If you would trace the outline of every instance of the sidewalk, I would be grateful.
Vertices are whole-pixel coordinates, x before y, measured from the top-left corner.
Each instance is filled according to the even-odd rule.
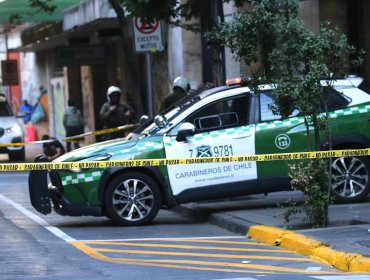
[[[185,216],[198,220],[206,221],[224,228],[230,231],[247,235],[262,242],[280,246],[317,259],[344,271],[357,272],[370,272],[370,234],[368,230],[370,226],[370,198],[365,203],[349,204],[338,204],[329,206],[329,228],[310,229],[303,219],[303,215],[292,216],[289,225],[290,230],[288,230],[281,215],[284,209],[277,207],[278,203],[284,203],[288,198],[294,201],[301,201],[303,197],[300,192],[280,192],[267,195],[253,195],[234,199],[185,204],[178,206],[175,210]]]

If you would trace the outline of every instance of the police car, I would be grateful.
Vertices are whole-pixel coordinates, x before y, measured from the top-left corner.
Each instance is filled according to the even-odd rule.
[[[4,94],[0,94],[0,144],[2,144],[0,147],[0,153],[7,153],[10,161],[21,161],[25,160],[25,150],[24,146],[5,146],[4,144],[7,144],[24,142],[24,130],[22,124],[18,121],[11,108]]]
[[[238,80],[217,88],[207,85],[191,93],[172,107],[142,124],[126,139],[118,139],[90,145],[63,155],[53,162],[57,163],[72,162],[154,159],[195,158],[191,164],[175,164],[159,166],[121,167],[40,171],[32,171],[29,178],[31,202],[40,213],[47,214],[53,210],[62,215],[105,215],[120,225],[141,225],[149,223],[156,215],[162,206],[172,207],[182,203],[252,194],[273,192],[291,189],[287,165],[293,161],[257,161],[206,163],[198,163],[197,158],[246,155],[287,153],[307,151],[306,142],[306,130],[304,119],[296,109],[288,119],[283,119],[271,111],[271,105],[274,101],[274,87],[266,85],[260,87],[260,93],[256,94]],[[349,78],[335,81],[335,89],[326,95],[330,112],[333,149],[360,148],[370,148],[370,94],[361,89],[362,78]],[[332,166],[333,176],[331,190],[337,201],[346,202],[361,201],[367,197],[370,187],[370,157],[362,156],[334,158]],[[323,140],[322,147],[327,149],[327,143]]]

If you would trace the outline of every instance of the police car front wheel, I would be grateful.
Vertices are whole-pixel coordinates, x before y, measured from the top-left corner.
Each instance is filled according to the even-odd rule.
[[[161,198],[158,186],[153,179],[146,175],[139,173],[131,173],[120,174],[109,183],[104,200],[105,209],[108,217],[113,220],[116,224],[124,226],[134,226],[147,224],[154,219],[158,212],[161,204]]]

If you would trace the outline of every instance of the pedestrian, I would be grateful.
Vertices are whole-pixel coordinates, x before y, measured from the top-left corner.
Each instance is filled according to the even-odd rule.
[[[174,104],[179,100],[187,95],[191,88],[190,89],[190,85],[188,82],[185,78],[178,76],[180,77],[175,78],[173,82],[172,90],[173,90],[164,100],[160,108],[160,112],[167,108]]]
[[[121,95],[122,93],[120,88],[116,86],[110,86],[107,91],[107,102],[105,102],[101,108],[100,112],[100,116],[102,124],[102,129],[115,128],[128,124],[133,114],[131,107],[124,103],[120,102]],[[117,132],[107,133],[103,135],[102,140],[107,140],[125,136],[125,131],[115,131]]]
[[[64,154],[65,152],[65,150],[63,146],[60,141],[59,141],[55,138],[50,138],[50,136],[46,134],[42,136],[42,140],[46,142],[43,143],[43,155],[50,161],[51,161]]]
[[[27,124],[31,119],[32,114],[33,110],[33,106],[30,104],[29,104],[27,100],[23,100],[23,103],[20,108],[20,112],[23,117],[24,124]]]
[[[83,118],[81,112],[75,105],[74,101],[70,99],[69,98],[63,117],[63,124],[66,131],[66,137],[70,137],[82,134],[83,132]],[[80,147],[79,142],[80,138],[78,139],[74,139],[78,141],[67,141],[66,140],[66,144],[67,152],[71,151],[72,142],[73,142],[74,148],[76,149]]]

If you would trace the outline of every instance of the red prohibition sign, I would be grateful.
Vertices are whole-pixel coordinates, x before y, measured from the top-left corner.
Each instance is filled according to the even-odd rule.
[[[146,34],[150,34],[154,32],[155,32],[159,25],[159,21],[158,21],[154,19],[153,18],[151,22],[146,21],[146,19],[144,18],[139,17],[135,19],[135,26],[137,30],[141,33]]]

